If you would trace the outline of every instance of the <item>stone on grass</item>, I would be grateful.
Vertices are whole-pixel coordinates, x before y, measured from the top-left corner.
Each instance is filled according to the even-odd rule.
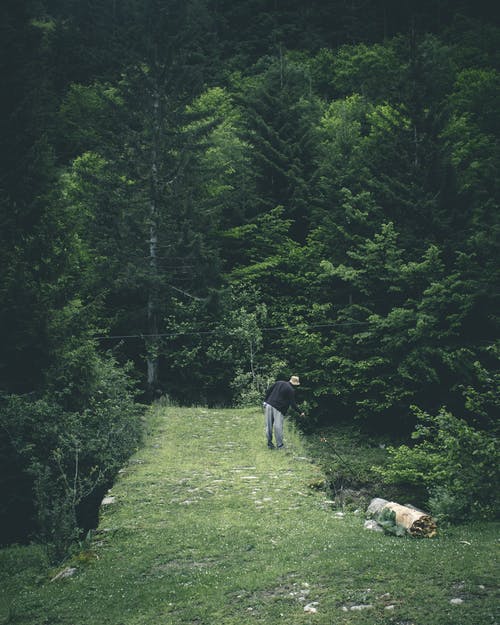
[[[383,532],[383,528],[375,521],[371,519],[369,520],[368,520],[364,523],[364,527],[365,529],[379,532]]]
[[[366,511],[367,516],[371,516],[377,513],[378,512],[388,503],[387,500],[380,498],[373,498]]]
[[[450,604],[455,605],[460,605],[464,603],[463,599],[459,598],[454,598],[450,600]]]
[[[51,579],[51,582],[57,581],[63,579],[71,577],[76,573],[77,569],[73,567],[67,567]]]
[[[313,602],[308,604],[304,607],[304,612],[311,613],[317,613],[317,609],[318,608],[314,607],[320,604],[317,602]]]

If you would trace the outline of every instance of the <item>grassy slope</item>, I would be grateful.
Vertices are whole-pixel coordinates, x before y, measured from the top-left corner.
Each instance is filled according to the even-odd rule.
[[[247,410],[168,409],[152,415],[153,425],[146,445],[132,460],[113,489],[114,504],[104,507],[99,530],[93,541],[91,553],[80,558],[75,577],[51,583],[43,568],[43,557],[36,548],[16,548],[0,551],[0,583],[6,597],[13,596],[8,612],[4,598],[4,622],[31,625],[136,625],[203,624],[207,625],[276,624],[304,624],[484,625],[495,622],[494,525],[465,527],[444,533],[436,540],[399,539],[363,530],[363,518],[351,512],[340,518],[327,502],[325,494],[308,486],[322,478],[316,465],[308,461],[302,439],[288,427],[285,452],[269,451],[265,446],[262,414]],[[317,613],[304,613],[304,606],[315,601]],[[463,598],[462,605],[449,604],[452,598]],[[350,610],[359,605],[372,605],[364,610]]]

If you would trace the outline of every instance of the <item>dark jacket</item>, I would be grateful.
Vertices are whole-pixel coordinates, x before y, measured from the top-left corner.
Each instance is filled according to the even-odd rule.
[[[299,413],[299,409],[296,404],[295,399],[295,390],[293,385],[287,381],[278,381],[267,390],[264,400],[265,402],[275,408],[284,415],[285,415],[290,406]]]

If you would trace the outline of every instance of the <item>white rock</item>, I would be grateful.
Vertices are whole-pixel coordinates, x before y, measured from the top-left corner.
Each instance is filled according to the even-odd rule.
[[[375,498],[371,500],[370,504],[367,509],[366,514],[367,512],[367,516],[373,515],[374,513],[379,511],[388,501],[384,499],[380,498]]]
[[[107,496],[105,497],[104,497],[101,503],[101,505],[110,505],[114,503],[115,503],[115,497],[113,496]]]
[[[393,610],[395,609],[395,605],[391,604],[391,605],[386,606],[385,609],[388,610]]]
[[[374,607],[370,604],[363,604],[359,605],[351,606],[350,610],[353,611],[359,611],[368,609],[372,609]]]
[[[383,529],[376,521],[372,520],[366,520],[364,524],[364,529],[380,532],[383,532]]]
[[[450,600],[450,604],[455,605],[460,605],[464,603],[463,599],[459,598],[454,598]]]
[[[77,569],[72,567],[68,567],[62,571],[52,578],[51,581],[52,582],[62,579],[64,579],[72,576],[76,573]]]
[[[304,608],[304,612],[313,613],[317,613],[317,609],[315,606],[320,604],[317,602],[313,602],[309,604],[307,604]]]

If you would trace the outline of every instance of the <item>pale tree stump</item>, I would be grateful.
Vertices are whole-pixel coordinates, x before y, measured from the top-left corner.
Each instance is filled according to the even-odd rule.
[[[384,512],[388,510],[394,512],[396,525],[404,528],[411,536],[418,537],[426,537],[430,538],[435,536],[437,532],[436,524],[433,518],[428,514],[412,506],[406,505],[402,505],[379,498],[375,498],[371,502],[367,510],[367,515],[375,520],[383,518]]]

